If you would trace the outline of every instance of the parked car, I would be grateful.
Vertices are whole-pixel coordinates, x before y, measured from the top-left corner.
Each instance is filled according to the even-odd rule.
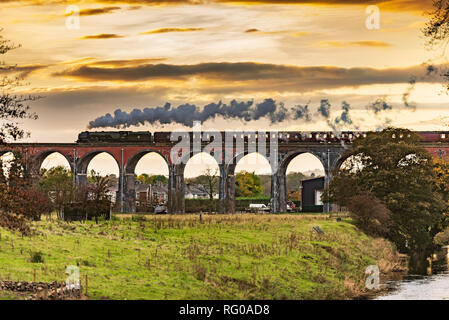
[[[167,207],[163,205],[157,205],[154,210],[154,213],[157,214],[166,214],[167,212]]]

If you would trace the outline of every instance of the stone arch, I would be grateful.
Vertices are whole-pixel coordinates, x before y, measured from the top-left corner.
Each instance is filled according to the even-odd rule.
[[[135,169],[139,161],[146,155],[151,153],[155,153],[163,158],[170,172],[170,165],[169,160],[159,151],[151,148],[149,149],[140,150],[134,153],[127,161],[124,165],[123,190],[124,206],[123,211],[128,212],[136,212],[136,196],[135,185],[136,181],[135,176]]]
[[[131,157],[130,157],[124,166],[125,168],[124,170],[126,174],[134,174],[135,170],[136,167],[139,161],[146,155],[151,153],[155,153],[161,156],[164,160],[168,168],[170,165],[170,161],[165,156],[165,155],[158,150],[154,149],[146,149],[135,152]]]
[[[343,163],[344,159],[342,156],[344,153],[345,148],[330,148],[322,147],[320,148],[304,148],[296,150],[291,151],[281,155],[279,176],[281,183],[285,183],[285,176],[286,170],[290,162],[297,156],[303,153],[309,153],[313,155],[319,159],[324,169],[325,175],[324,184],[326,188],[332,178],[332,173],[334,169]],[[287,198],[286,190],[281,190],[280,195],[280,202],[279,206],[281,211],[286,207],[286,196]],[[325,204],[324,207],[325,212],[329,212],[330,208],[330,204]]]
[[[195,154],[192,153],[187,161],[183,161],[184,165],[184,174],[185,176],[185,171],[191,163],[193,161],[197,161],[195,160],[199,158],[204,156],[202,155],[206,155],[206,156],[209,160],[210,158],[214,160],[213,163],[214,163],[213,166],[217,166],[220,171],[220,164],[215,157],[210,154],[211,153],[203,152],[199,152]]]
[[[325,151],[321,152],[318,152],[314,150],[302,149],[298,150],[291,151],[282,156],[281,162],[279,168],[285,172],[286,172],[287,169],[292,160],[301,155],[301,154],[305,154],[307,153],[312,155],[320,161],[324,170],[326,175],[328,174],[329,166],[327,162],[327,154]]]
[[[97,150],[91,151],[85,154],[80,158],[79,158],[77,162],[76,169],[77,174],[87,174],[87,169],[89,165],[93,158],[102,153],[106,153],[110,155],[115,161],[119,169],[119,173],[121,173],[121,167],[119,162],[111,152],[104,150],[101,149]]]
[[[333,162],[332,164],[331,162],[331,168],[330,172],[332,175],[335,171],[340,169],[343,164],[347,159],[351,157],[351,155],[347,155],[343,154],[339,157],[336,157]]]
[[[182,196],[178,195],[178,205],[184,208],[185,212],[186,202],[186,195],[195,198],[195,194],[194,191],[198,191],[198,189],[193,187],[190,190],[193,194],[189,194],[189,186],[185,182],[185,177],[192,178],[196,176],[203,175],[208,168],[214,170],[211,172],[219,177],[218,186],[219,189],[221,178],[222,172],[221,168],[222,168],[214,155],[202,149],[202,152],[195,152],[195,154],[191,153],[187,161],[182,161],[182,165],[179,166],[179,171],[183,171],[176,175],[180,181],[182,175],[182,190],[178,190],[183,193]],[[215,212],[219,209],[215,202],[213,206],[214,207],[208,206],[208,210]],[[208,196],[210,190],[205,189],[204,192]],[[195,167],[199,167],[201,170],[195,170]],[[193,175],[192,171],[197,171]],[[219,190],[216,190],[217,194],[219,194]],[[179,203],[183,200],[184,204]],[[177,183],[181,183],[179,180]]]
[[[53,154],[56,153],[64,157],[66,160],[72,173],[74,173],[75,169],[75,167],[72,156],[68,156],[65,154],[57,150],[46,150],[34,156],[32,161],[33,165],[33,169],[39,172],[44,162],[47,158],[48,157]]]
[[[119,162],[114,156],[111,152],[101,149],[91,151],[83,155],[81,158],[77,159],[76,165],[75,178],[75,182],[77,187],[79,187],[87,185],[87,170],[90,163],[96,156],[102,153],[106,153],[112,157],[117,165],[118,171],[118,188],[115,199],[116,199],[116,209],[120,209],[121,212],[123,212],[124,204],[123,185],[123,181],[122,168]]]
[[[234,170],[238,163],[245,157],[252,154],[257,154],[265,159],[270,165],[272,173],[273,171],[273,167],[270,161],[270,154],[264,155],[258,151],[253,151],[249,152],[249,151],[245,149],[244,151],[237,154],[234,154],[231,158],[230,156],[229,161],[227,161],[225,165]],[[235,174],[235,171],[232,171],[233,174]]]
[[[279,187],[281,191],[279,195],[280,199],[280,203],[279,204],[281,213],[287,211],[288,190],[287,183],[287,170],[290,164],[296,159],[302,155],[310,154],[314,159],[319,161],[323,170],[324,175],[324,179],[325,185],[329,175],[329,170],[328,166],[331,164],[327,162],[327,152],[317,152],[313,150],[294,150],[284,155],[281,162],[280,169],[278,173],[280,175],[279,179],[284,185]]]
[[[273,168],[270,162],[269,158],[269,154],[265,155],[257,151],[253,151],[249,152],[245,147],[244,151],[234,155],[228,159],[228,160],[224,165],[224,171],[222,168],[223,165],[218,165],[223,173],[221,175],[219,190],[220,199],[222,200],[223,211],[233,213],[235,212],[235,172],[238,162],[242,160],[246,156],[252,154],[257,154],[265,159],[269,163],[272,175],[273,173]]]

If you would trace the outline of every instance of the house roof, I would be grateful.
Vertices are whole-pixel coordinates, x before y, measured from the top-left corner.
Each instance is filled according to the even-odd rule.
[[[158,184],[154,185],[152,185],[152,192],[163,193],[168,193],[168,188],[166,186]]]
[[[148,192],[149,188],[149,184],[139,183],[135,185],[135,189],[136,193],[147,192]]]
[[[325,177],[323,176],[319,177],[313,178],[312,179],[302,180],[302,182],[310,182],[318,180],[324,180]]]
[[[206,189],[203,185],[187,185],[186,188],[186,193],[190,193],[196,195],[202,195],[206,194],[207,195],[208,193]]]

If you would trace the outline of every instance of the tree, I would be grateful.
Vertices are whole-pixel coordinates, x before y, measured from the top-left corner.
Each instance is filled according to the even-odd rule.
[[[136,181],[137,181],[143,184],[150,184],[150,176],[148,174],[144,173],[136,177]]]
[[[448,43],[449,39],[449,0],[433,0],[434,10],[429,13],[429,19],[426,24],[422,31],[424,35],[427,39],[427,47],[432,48],[439,45],[443,48],[443,56],[447,48]],[[449,80],[449,72],[446,67],[444,71],[440,65],[439,68],[442,69],[438,71],[437,68],[431,65],[428,65],[427,70],[427,76],[435,72],[439,72],[448,82]],[[449,84],[447,84],[445,89],[449,90]]]
[[[213,199],[214,195],[218,193],[218,186],[220,178],[218,174],[218,170],[213,170],[209,168],[207,168],[202,175],[201,175],[195,179],[196,184],[198,184],[203,185],[208,195],[211,200]]]
[[[169,183],[168,182],[168,178],[163,175],[151,175],[151,176],[145,173],[143,173],[136,177],[136,181],[139,181],[140,183],[152,185],[157,183],[159,182],[163,184]]]
[[[0,224],[14,230],[18,230],[23,234],[28,234],[30,229],[27,220],[32,219],[39,219],[41,214],[48,209],[49,201],[45,194],[41,192],[33,182],[30,173],[26,171],[26,165],[18,153],[12,162],[10,171],[7,175],[0,169]],[[21,80],[20,76],[12,77],[4,76],[0,81],[0,116],[0,145],[4,145],[9,142],[18,140],[30,134],[20,127],[19,121],[25,119],[37,119],[37,115],[31,112],[29,107],[26,102],[34,100],[40,97],[26,96],[20,96],[8,94],[7,91],[19,85]],[[0,56],[18,47],[8,40],[4,39],[0,33]],[[0,60],[0,73],[7,74],[15,74],[15,66],[8,65],[4,62]],[[3,169],[3,164],[0,168]]]
[[[2,124],[0,128],[0,144],[6,144],[7,142],[19,140],[29,135],[30,134],[20,127],[19,121],[23,119],[36,119],[38,118],[36,114],[30,111],[30,107],[26,102],[38,99],[40,97],[28,96],[23,96],[11,95],[6,92],[13,87],[20,85],[20,80],[22,80],[19,76],[13,77],[13,78],[6,76],[0,79],[0,89],[2,89],[2,93],[0,95],[0,121]],[[0,33],[0,56],[18,47],[2,37]],[[9,65],[2,61],[0,61],[0,73],[14,74],[15,66]]]
[[[261,180],[254,172],[250,173],[245,171],[243,171],[236,174],[235,179],[235,184],[236,188],[235,192],[237,197],[253,197],[261,195],[263,193],[263,189],[261,184]]]
[[[286,177],[287,186],[287,190],[291,191],[295,191],[300,189],[301,183],[301,181],[305,180],[307,178],[303,173],[299,172],[290,172],[292,173],[288,173]]]
[[[155,184],[159,182],[163,184],[167,184],[168,182],[168,178],[163,175],[151,175],[149,181],[150,183],[148,184]]]
[[[110,196],[108,190],[110,183],[110,176],[102,176],[98,173],[93,170],[92,169],[90,175],[88,178],[88,184],[85,186],[77,188],[75,196],[75,199],[80,205],[78,209],[84,212],[86,221],[89,217],[89,215],[94,216],[97,220],[99,213],[108,211],[110,208]]]
[[[41,175],[42,177],[39,183],[42,190],[47,193],[53,204],[53,208],[61,212],[64,205],[72,200],[74,195],[74,190],[73,175],[71,171],[67,169],[62,166],[58,166],[52,168],[48,170],[41,170]]]
[[[28,167],[20,151],[16,151],[13,158],[10,162],[10,167],[7,173],[1,171],[0,180],[0,208],[2,213],[11,216],[8,220],[13,220],[15,216],[21,216],[29,220],[40,220],[42,213],[47,213],[51,211],[51,203],[46,193],[41,190],[35,178],[26,167]]]
[[[430,46],[443,43],[447,41],[449,33],[449,0],[433,0],[434,11],[430,12],[429,19],[423,29],[423,34],[427,37],[428,43]]]
[[[388,128],[380,132],[369,132],[366,137],[356,139],[343,156],[350,159],[345,166],[336,171],[330,184],[324,195],[324,200],[349,207],[356,197],[367,195],[380,206],[382,203],[391,213],[391,227],[387,235],[397,246],[400,250],[408,252],[427,252],[432,248],[434,236],[447,225],[447,220],[443,213],[447,209],[447,205],[436,187],[436,178],[433,160],[431,154],[418,145],[419,136],[409,130],[403,129]],[[371,214],[376,214],[375,207],[371,206]]]

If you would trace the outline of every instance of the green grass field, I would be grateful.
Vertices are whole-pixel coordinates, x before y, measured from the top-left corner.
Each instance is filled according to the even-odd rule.
[[[371,238],[358,231],[348,218],[338,222],[323,215],[272,215],[237,214],[233,215],[203,215],[201,221],[199,215],[171,215],[122,218],[111,221],[69,223],[56,220],[33,221],[33,228],[36,234],[29,238],[0,228],[0,278],[32,282],[35,269],[37,281],[66,281],[65,268],[69,265],[79,265],[82,281],[88,275],[90,299],[330,299],[351,298],[363,292],[366,266],[377,263],[382,271],[389,272],[398,257],[390,243],[384,240]],[[0,291],[0,299],[21,298],[11,293]],[[30,262],[37,251],[42,253],[43,262]],[[311,231],[314,225],[318,225],[326,232],[323,236]]]

